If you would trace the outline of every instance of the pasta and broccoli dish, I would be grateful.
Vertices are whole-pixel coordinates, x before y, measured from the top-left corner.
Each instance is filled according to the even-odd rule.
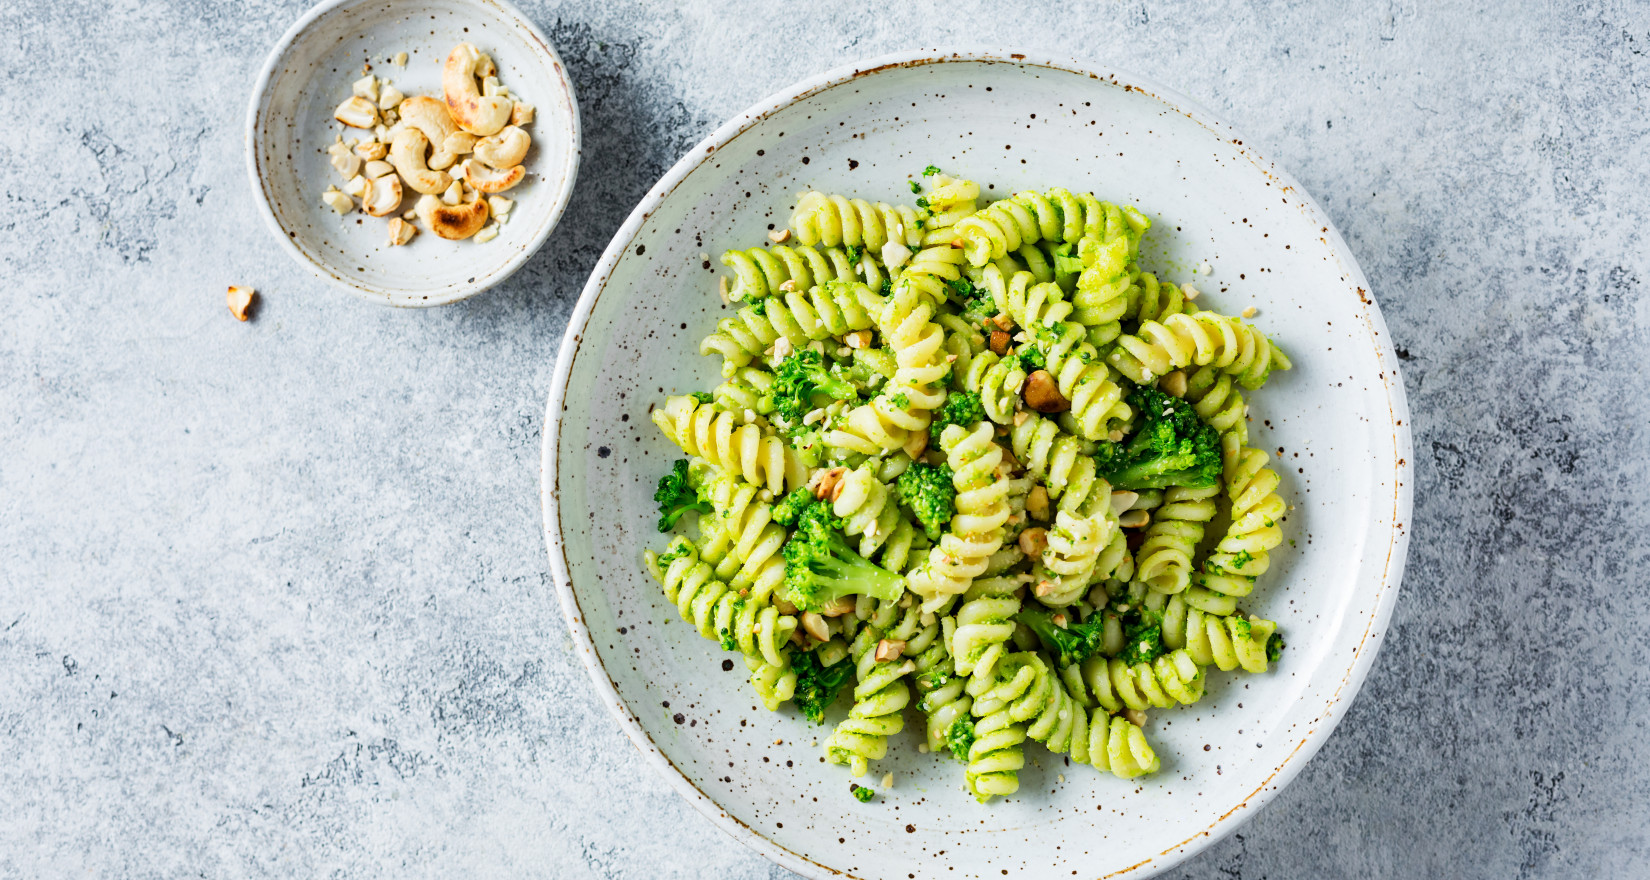
[[[644,563],[689,625],[743,657],[756,693],[770,711],[790,702],[811,722],[832,725],[822,744],[827,759],[862,777],[910,717],[925,726],[925,751],[961,762],[968,789],[982,801],[1016,792],[1027,741],[1125,779],[1153,772],[1160,764],[1146,733],[1148,712],[1200,700],[1209,670],[1265,672],[1283,648],[1276,624],[1239,608],[1268,568],[1287,510],[1266,452],[1250,446],[1246,394],[1291,363],[1279,346],[1244,320],[1203,308],[1194,286],[1166,283],[1137,265],[1149,219],[1137,209],[1058,188],[982,203],[979,185],[930,167],[910,181],[914,205],[896,205],[816,192],[802,194],[789,223],[761,246],[727,252],[721,294],[733,310],[703,341],[700,353],[720,358],[722,382],[712,390],[668,397],[651,417],[684,454],[658,481],[659,531],[675,534]]]

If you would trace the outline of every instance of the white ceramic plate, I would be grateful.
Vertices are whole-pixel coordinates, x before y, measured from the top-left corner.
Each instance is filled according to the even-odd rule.
[[[314,7],[287,32],[271,52],[252,94],[247,123],[247,164],[257,204],[286,251],[310,271],[375,303],[412,307],[448,304],[487,289],[511,275],[543,244],[561,216],[572,191],[580,153],[579,117],[570,79],[549,41],[525,16],[503,0],[329,0]],[[527,179],[503,194],[516,204],[497,238],[487,243],[443,241],[424,228],[407,246],[389,247],[385,217],[369,217],[359,211],[340,217],[319,200],[328,185],[343,186],[325,151],[340,131],[332,111],[347,98],[364,62],[406,94],[440,97],[441,65],[454,45],[467,40],[494,58],[502,84],[536,108],[536,121],[525,127],[534,140],[524,164]],[[400,51],[410,55],[405,69],[388,62]],[[419,195],[407,188],[401,211],[410,209]]]
[[[1301,770],[1348,706],[1374,659],[1401,579],[1410,503],[1408,414],[1385,327],[1358,267],[1318,206],[1229,127],[1185,98],[1139,77],[1036,55],[921,52],[831,72],[763,102],[720,128],[660,180],[619,231],[585,289],[564,341],[548,407],[542,468],[549,559],[575,641],[601,696],[669,783],[732,835],[793,871],[814,877],[1081,877],[1145,875],[1176,863],[1235,828]],[[1270,674],[1214,674],[1203,702],[1153,714],[1147,731],[1164,765],[1157,775],[1131,783],[1053,758],[1030,742],[1019,795],[982,806],[962,790],[960,765],[917,752],[921,723],[911,719],[867,781],[892,771],[896,786],[867,805],[851,799],[845,768],[824,764],[817,746],[829,729],[810,726],[791,709],[772,714],[757,708],[740,664],[723,672],[725,653],[684,624],[640,565],[641,550],[666,542],[654,529],[653,484],[679,453],[649,422],[648,410],[667,394],[714,387],[719,363],[696,355],[697,342],[726,311],[716,293],[716,257],[727,247],[761,245],[771,224],[783,227],[798,191],[812,187],[884,201],[910,199],[906,179],[929,163],[993,186],[990,196],[1059,185],[1142,206],[1154,219],[1142,263],[1179,281],[1206,260],[1215,274],[1198,280],[1209,304],[1234,313],[1255,305],[1255,323],[1279,340],[1296,365],[1251,396],[1254,444],[1273,452],[1290,503],[1289,538],[1245,609],[1279,621],[1289,647]]]

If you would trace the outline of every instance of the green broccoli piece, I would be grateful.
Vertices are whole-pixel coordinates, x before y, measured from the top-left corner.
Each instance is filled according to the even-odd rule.
[[[945,741],[948,748],[956,760],[966,762],[968,758],[968,754],[975,739],[975,725],[969,717],[960,717],[946,731]]]
[[[1034,346],[1024,345],[1019,348],[1017,353],[1022,369],[1028,374],[1035,371],[1045,369],[1046,365],[1046,357],[1043,351]]]
[[[871,801],[875,797],[875,792],[872,788],[865,786],[861,786],[856,783],[850,786],[851,793],[857,800],[863,803]]]
[[[917,207],[925,209],[929,208],[929,200],[925,197],[918,197],[915,201]]]
[[[803,349],[786,358],[777,368],[771,394],[775,410],[795,429],[799,429],[806,414],[813,409],[812,398],[818,392],[840,400],[849,400],[857,397],[857,391],[850,382],[828,371],[820,354],[810,349]]]
[[[987,418],[980,395],[974,392],[954,392],[948,395],[940,407],[933,414],[929,429],[931,441],[937,443],[946,427],[954,424],[970,428]]]
[[[955,488],[951,469],[944,465],[933,466],[922,462],[914,462],[898,478],[896,486],[901,500],[916,518],[931,541],[938,541],[945,532],[955,512]]]
[[[846,247],[849,263],[857,266],[862,260],[864,253],[864,247],[860,245],[855,245]]]
[[[1137,386],[1126,398],[1137,414],[1140,423],[1132,437],[1119,444],[1101,444],[1095,455],[1100,472],[1113,487],[1131,490],[1167,488],[1173,486],[1196,488],[1216,484],[1222,473],[1222,457],[1218,432],[1200,419],[1192,404],[1146,386]]]
[[[788,527],[794,527],[803,511],[817,501],[811,490],[805,487],[798,487],[790,492],[777,504],[772,508],[771,519],[781,525]]]
[[[934,165],[927,165],[922,173],[924,177],[932,176],[941,173],[941,169]]]
[[[922,189],[921,185],[916,180],[909,180],[908,184],[912,193],[915,194],[921,193]]]
[[[677,536],[668,546],[665,552],[656,556],[655,562],[660,569],[666,568],[676,560],[690,555],[694,549],[692,543],[682,536]]]
[[[765,298],[754,301],[747,309],[751,314],[757,316],[765,316],[768,300]]]
[[[846,658],[831,666],[822,666],[815,652],[793,654],[791,666],[797,677],[793,699],[806,718],[816,724],[823,724],[825,711],[832,705],[843,688],[853,677],[855,665],[851,659]]]
[[[1055,657],[1058,666],[1062,668],[1081,662],[1099,649],[1103,636],[1103,618],[1097,615],[1084,624],[1072,623],[1065,627],[1058,626],[1053,619],[1055,613],[1038,605],[1026,608],[1015,615],[1014,619],[1028,627],[1037,637],[1047,651]]]
[[[920,691],[927,693],[939,689],[952,680],[953,676],[942,668],[935,668],[923,673],[916,678],[916,682]]]
[[[1275,662],[1280,658],[1283,651],[1286,646],[1281,634],[1275,632],[1268,638],[1265,649],[1268,661]]]
[[[690,484],[687,459],[678,459],[674,464],[673,469],[660,478],[654,499],[659,504],[660,518],[657,524],[658,532],[668,532],[673,528],[682,515],[691,510],[706,514],[712,510],[712,505],[698,495],[697,491]]]
[[[728,627],[721,627],[718,631],[720,645],[725,650],[738,650],[733,631]],[[734,601],[731,617],[737,619],[746,604],[747,600],[742,597]]]
[[[709,392],[698,391],[690,393],[690,396],[701,405],[708,404],[712,402],[714,398],[713,394]]]
[[[1141,663],[1149,663],[1167,651],[1162,639],[1161,623],[1156,615],[1131,612],[1123,617],[1125,646],[1118,657],[1131,666]]]
[[[887,601],[898,599],[905,590],[905,577],[867,561],[852,549],[841,532],[841,520],[832,515],[829,503],[816,502],[802,509],[797,518],[796,528],[783,547],[785,562],[783,597],[803,610],[818,611],[824,606],[844,596],[863,595]]]
[[[880,295],[886,298],[891,295],[892,279],[885,276],[879,290]]]
[[[1255,559],[1247,549],[1241,551],[1233,557],[1231,564],[1234,569],[1242,569]]]

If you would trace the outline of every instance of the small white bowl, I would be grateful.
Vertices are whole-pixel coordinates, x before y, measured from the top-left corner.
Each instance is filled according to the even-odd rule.
[[[562,215],[574,186],[580,152],[579,112],[565,67],[541,30],[504,0],[325,0],[303,15],[272,50],[252,94],[247,121],[247,159],[255,200],[288,254],[315,274],[375,303],[406,307],[434,306],[455,302],[487,289],[511,275],[542,245]],[[501,83],[536,109],[525,182],[502,194],[516,203],[498,237],[487,243],[443,241],[424,228],[407,246],[389,247],[385,219],[356,211],[341,217],[319,200],[326,188],[344,184],[330,164],[326,150],[340,130],[332,111],[348,97],[365,64],[405,94],[440,96],[441,64],[459,42],[470,42],[495,59]],[[400,210],[410,210],[418,194],[409,190]],[[410,58],[403,69],[390,60],[402,51]]]
[[[551,566],[577,653],[589,668],[599,697],[666,781],[722,829],[792,871],[811,878],[1137,878],[1166,869],[1237,828],[1297,775],[1346,712],[1372,664],[1396,599],[1408,541],[1412,452],[1403,386],[1389,335],[1354,258],[1321,208],[1241,134],[1187,98],[1139,76],[1035,53],[917,51],[868,61],[808,79],[734,117],[698,145],[651,189],[612,240],[572,314],[549,395],[543,449],[543,508]],[[1295,365],[1252,396],[1251,444],[1271,452],[1289,505],[1287,537],[1244,610],[1279,621],[1289,648],[1265,675],[1213,674],[1201,703],[1151,713],[1147,733],[1164,765],[1158,774],[1127,782],[1028,747],[1018,795],[981,806],[962,788],[960,765],[917,750],[923,725],[914,709],[867,782],[891,772],[898,783],[867,804],[850,797],[848,771],[825,763],[818,744],[831,728],[811,726],[794,711],[757,710],[741,665],[689,626],[640,565],[643,548],[664,546],[652,495],[659,477],[682,453],[649,424],[649,410],[668,394],[715,387],[719,364],[698,354],[698,343],[728,311],[717,297],[717,258],[726,248],[760,246],[786,222],[797,192],[811,188],[909,204],[907,178],[931,163],[980,182],[991,198],[1058,185],[1141,206],[1155,220],[1143,246],[1143,266],[1200,286],[1206,305],[1235,313],[1257,306],[1254,322],[1286,349]]]

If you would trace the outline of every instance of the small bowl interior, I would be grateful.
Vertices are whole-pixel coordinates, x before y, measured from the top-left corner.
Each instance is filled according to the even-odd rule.
[[[656,752],[672,783],[718,823],[787,866],[813,876],[916,877],[1064,877],[1146,873],[1171,864],[1228,830],[1285,783],[1324,739],[1367,669],[1401,572],[1408,444],[1402,390],[1361,276],[1319,210],[1221,124],[1201,120],[1137,84],[1046,65],[952,58],[942,63],[885,66],[736,121],[744,130],[695,154],[685,178],[667,179],[616,239],[582,303],[563,352],[566,386],[547,424],[547,511],[553,567],[565,566],[575,640],[639,746]],[[989,198],[1058,185],[1141,206],[1153,219],[1143,264],[1175,281],[1195,281],[1207,294],[1200,304],[1234,314],[1255,306],[1255,322],[1288,350],[1296,366],[1252,395],[1252,444],[1270,451],[1292,509],[1270,571],[1242,609],[1279,620],[1289,648],[1269,675],[1212,672],[1207,697],[1193,706],[1152,712],[1148,733],[1164,764],[1157,775],[1127,782],[1063,760],[1028,742],[1020,794],[982,807],[963,790],[960,764],[919,752],[921,718],[914,708],[865,783],[892,772],[895,786],[867,805],[851,798],[847,770],[823,763],[819,745],[831,728],[811,726],[793,710],[761,711],[738,662],[689,627],[640,565],[643,548],[664,546],[651,496],[656,480],[681,453],[649,422],[649,411],[668,395],[713,388],[719,363],[698,354],[697,344],[729,310],[716,296],[717,257],[728,247],[766,246],[768,230],[784,227],[797,193],[811,187],[890,203],[913,200],[906,181],[929,163],[980,182]]]
[[[537,30],[513,9],[489,0],[423,0],[392,2],[341,2],[323,10],[274,58],[263,88],[254,97],[251,138],[254,184],[288,251],[318,274],[374,301],[402,306],[436,305],[461,299],[505,279],[543,242],[565,208],[576,173],[579,147],[577,113],[569,79],[555,53]],[[516,203],[498,238],[486,243],[445,241],[423,228],[408,246],[389,247],[385,217],[370,217],[358,210],[340,217],[319,200],[326,187],[343,185],[325,153],[341,130],[332,111],[351,95],[351,84],[363,75],[363,64],[407,95],[441,96],[441,65],[453,46],[466,40],[495,59],[501,83],[536,109],[525,181],[502,194]],[[400,213],[411,209],[419,194],[406,187]],[[390,62],[399,51],[409,55],[404,69]],[[357,128],[341,131],[346,139],[362,134]]]

